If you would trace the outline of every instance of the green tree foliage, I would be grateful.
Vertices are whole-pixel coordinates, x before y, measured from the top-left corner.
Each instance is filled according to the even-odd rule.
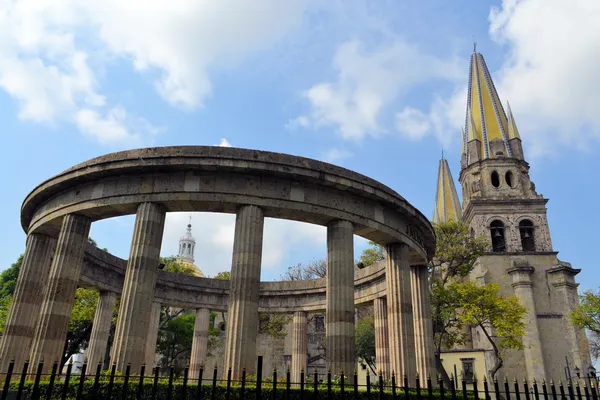
[[[230,271],[221,271],[215,275],[214,279],[225,280],[230,280]]]
[[[161,363],[165,366],[173,365],[178,358],[188,360],[191,352],[194,330],[195,314],[180,315],[167,321],[162,329],[159,330],[157,345],[157,351],[162,357]]]
[[[442,365],[440,355],[443,348],[452,348],[457,345],[464,343],[465,337],[463,330],[464,323],[459,317],[462,301],[453,284],[464,280],[472,271],[479,256],[483,254],[488,247],[487,241],[482,237],[473,237],[467,224],[456,221],[448,222],[434,225],[436,241],[435,257],[429,266],[430,272],[430,293],[432,317],[434,332],[436,365],[437,369],[449,383],[448,377]]]
[[[81,287],[76,290],[75,297],[75,302],[72,310],[63,357],[61,365],[65,364],[70,356],[77,353],[85,348],[89,342],[92,328],[92,325],[99,296],[99,292],[97,290],[82,288]]]
[[[159,262],[166,264],[163,270],[168,272],[181,274],[189,276],[195,276],[196,272],[194,268],[186,264],[179,261],[176,256],[171,256],[167,257],[160,257]]]
[[[363,264],[366,267],[374,264],[386,258],[386,252],[384,247],[374,242],[369,241],[369,247],[363,250],[359,259],[359,262]]]
[[[591,352],[594,359],[600,358],[600,292],[596,292],[589,290],[583,293],[580,297],[580,303],[570,316],[571,321],[574,326],[588,331],[588,336]]]
[[[17,261],[8,268],[0,273],[0,298],[11,297],[13,296],[17,280],[18,275],[22,264],[23,258],[23,254],[18,257]]]
[[[515,296],[503,297],[499,296],[499,286],[491,283],[479,285],[474,282],[465,283],[455,283],[451,285],[453,290],[457,293],[461,301],[461,311],[459,317],[460,321],[481,330],[493,348],[496,358],[495,364],[489,372],[493,381],[496,373],[503,365],[503,349],[523,349],[522,339],[525,333],[525,324],[523,320],[528,311],[518,301]]]
[[[375,347],[375,336],[374,317],[366,317],[357,322],[355,330],[355,335],[356,355],[358,359],[368,365],[373,373],[375,373],[376,354]]]

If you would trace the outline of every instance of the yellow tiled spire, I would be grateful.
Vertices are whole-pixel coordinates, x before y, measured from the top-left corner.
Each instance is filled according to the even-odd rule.
[[[508,137],[509,139],[518,138],[520,139],[519,131],[518,130],[513,116],[511,108],[509,103],[507,101],[508,119]]]
[[[456,189],[447,160],[442,155],[442,159],[440,160],[438,174],[438,181],[436,195],[435,206],[433,216],[433,223],[441,223],[454,220],[457,221],[461,219],[462,215],[461,208]]]
[[[504,144],[507,156],[512,156],[510,147],[508,146],[509,134],[509,122],[483,57],[480,53],[474,52],[471,57],[469,75],[467,105],[465,126],[467,141],[475,139],[480,140],[481,152],[481,159],[492,158],[495,156],[490,149],[490,142],[496,139],[501,140]],[[468,146],[465,145],[467,153],[469,150]]]

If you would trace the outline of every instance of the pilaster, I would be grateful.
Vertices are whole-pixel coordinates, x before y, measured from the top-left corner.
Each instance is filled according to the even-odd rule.
[[[130,254],[126,270],[115,336],[111,358],[119,371],[125,371],[127,364],[130,363],[132,371],[139,371],[145,360],[146,343],[148,335],[157,274],[160,251],[163,234],[166,210],[161,204],[145,202],[138,206]]]
[[[23,364],[29,357],[32,341],[39,318],[43,297],[56,244],[56,240],[45,235],[37,234],[28,234],[25,253],[19,273],[7,318],[4,333],[0,339],[0,372],[7,372],[10,361],[14,360],[16,368],[21,368]]]
[[[351,378],[356,365],[355,350],[355,324],[354,301],[354,265],[353,226],[349,221],[336,220],[331,222],[327,225],[327,265],[326,288],[326,331],[325,346],[328,370],[334,375],[338,375],[342,372]]]
[[[537,320],[537,316],[533,292],[533,283],[530,276],[535,272],[534,268],[525,263],[521,263],[513,261],[513,267],[506,271],[512,276],[513,280],[512,285],[515,295],[519,301],[527,310],[527,314],[524,318],[526,325],[526,331],[523,339],[525,362],[527,375],[527,379],[531,381],[535,380],[540,381],[546,377],[546,371]]]
[[[30,359],[30,371],[35,372],[40,361],[44,360],[44,372],[51,370],[53,361],[61,361],[63,354],[70,319],[80,275],[80,270],[89,233],[91,222],[88,217],[74,214],[68,214],[63,219],[61,229],[51,266],[47,288],[44,292],[44,298],[35,335],[32,344]]]
[[[225,365],[223,373],[226,377],[228,367],[232,369],[233,377],[239,378],[244,367],[249,374],[256,374],[256,344],[258,329],[258,306],[264,222],[264,214],[261,208],[251,205],[239,207],[236,217],[228,309],[227,316],[227,327]]]

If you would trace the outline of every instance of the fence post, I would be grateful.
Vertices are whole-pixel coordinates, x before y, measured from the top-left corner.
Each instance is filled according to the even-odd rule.
[[[556,390],[555,385],[552,379],[551,381],[551,392],[553,400],[557,400]]]
[[[304,387],[305,379],[304,370],[302,367],[300,375],[300,400],[303,400],[304,398]]]
[[[181,399],[186,400],[187,398],[187,389],[188,381],[189,369],[189,365],[186,365],[185,369],[184,367],[184,372],[183,383],[182,388]]]
[[[56,377],[56,376],[58,369],[58,361],[54,361],[52,369],[50,379],[48,386],[48,392],[45,399],[49,400],[52,398],[52,394]]]
[[[159,377],[159,373],[160,367],[157,365],[154,369],[154,377],[152,391],[151,395],[151,399],[154,400],[156,399],[158,386]]]
[[[565,400],[566,398],[565,393],[564,386],[562,382],[563,381],[559,381],[559,389],[561,396],[561,400]]]
[[[404,394],[404,398],[405,400],[409,399],[409,389],[408,376],[405,374],[404,373],[403,380]]]
[[[286,400],[290,400],[290,389],[291,381],[290,383],[291,378],[291,374],[289,366],[288,367],[286,373]]]
[[[11,360],[9,364],[8,370],[6,374],[2,395],[0,398],[0,400],[6,400],[7,398],[13,371],[14,369],[14,364],[15,364],[14,360]]]
[[[368,400],[371,400],[371,389],[370,374],[368,369],[367,371],[366,380],[367,392],[367,396]]]
[[[273,382],[272,393],[272,397],[271,395],[272,400],[276,400],[277,382],[277,370],[278,369],[274,368],[273,373]]]
[[[199,371],[198,382],[196,390],[196,400],[200,400],[202,396],[201,390],[202,391],[203,371],[204,366],[201,365]]]
[[[111,398],[114,384],[114,379],[116,372],[116,365],[117,364],[113,363],[111,370],[107,392],[107,398],[109,399]]]
[[[427,380],[427,385],[428,399],[432,399],[433,395],[433,390],[431,377],[432,376],[428,375]]]
[[[73,363],[72,361],[67,365],[67,369],[63,386],[63,390],[61,400],[66,400],[68,392],[70,381],[71,372],[72,370]]]
[[[576,381],[575,385],[576,389],[576,393],[577,397],[578,400],[582,400],[582,396],[580,386],[578,381]]]
[[[353,378],[354,377],[353,385],[354,399],[357,400],[358,400],[358,380],[357,371],[355,367]]]
[[[174,371],[174,366],[172,365],[170,366],[169,375],[168,385],[167,396],[167,400],[171,400],[172,396],[173,387]]]
[[[477,379],[478,378],[474,377],[473,382],[473,391],[475,400],[477,400],[479,399],[479,395],[477,383]]]
[[[415,381],[416,383],[416,394],[417,400],[422,400],[421,390],[420,379],[419,375],[417,372]]]
[[[232,371],[231,367],[229,368],[228,368],[226,388],[226,400],[229,400],[230,398],[231,381],[232,377]]]
[[[510,389],[508,379],[505,375],[504,386],[505,393],[506,399],[506,400],[510,400]]]
[[[217,378],[218,370],[217,372],[217,367],[216,364],[213,370],[212,386],[211,395],[211,399],[214,400],[216,399],[216,394]]]
[[[317,398],[318,394],[318,372],[316,367],[315,366],[314,376],[314,380],[313,384],[314,388],[314,398]]]
[[[391,381],[392,385],[392,399],[395,400],[397,399],[396,390],[396,382],[395,375],[392,371]]]
[[[260,400],[261,399],[262,389],[262,376],[263,358],[262,356],[258,356],[257,363],[257,372],[256,393],[256,400]]]
[[[246,375],[246,370],[247,369],[243,368],[242,373],[241,391],[241,395],[240,398],[243,399],[244,399],[245,393]]]
[[[571,381],[568,381],[567,384],[567,391],[570,400],[575,400],[574,391]]]
[[[32,400],[38,400],[40,396],[39,390],[39,386],[43,369],[43,361],[38,362],[38,367],[36,373],[35,380],[32,392]]]
[[[484,374],[483,384],[484,382],[484,398],[485,400],[489,400],[490,399],[489,392],[488,381],[487,383],[487,378]]]
[[[590,397],[587,385],[585,381],[584,382],[584,392],[586,400],[589,400],[590,398]]]
[[[379,378],[378,382],[379,386],[379,400],[383,400],[384,398],[384,385],[383,378],[381,374],[379,374]]]
[[[526,379],[524,377],[523,382],[523,384],[525,396],[526,400],[530,400],[530,395],[528,383]],[[574,400],[573,398],[572,400]]]
[[[21,400],[23,389],[26,379],[27,373],[29,366],[29,362],[27,359],[24,363],[22,372],[17,392],[17,400]]]
[[[123,384],[123,389],[122,398],[123,400],[127,400],[129,380],[131,372],[131,365],[129,362],[126,366],[125,376]]]
[[[444,385],[444,383],[441,375],[438,375],[438,385],[440,393],[440,398],[441,400],[445,400]]]
[[[327,377],[327,393],[328,399],[331,399],[331,372],[332,371],[328,370]]]
[[[545,379],[543,379],[542,382],[542,391],[544,400],[548,400],[548,396],[547,387]]]
[[[345,380],[344,374],[342,369],[340,374],[341,378],[341,381],[340,386],[342,399],[344,399],[345,395],[344,390],[344,378]]]
[[[496,399],[500,399],[500,392],[499,385],[497,377],[494,377],[494,389],[495,397]]]
[[[598,400],[597,392],[596,387],[593,382],[592,383],[590,379],[590,387],[591,393],[593,400]]]
[[[92,389],[92,400],[96,400],[97,396],[98,389],[100,376],[101,375],[102,365],[102,361],[100,361],[97,366],[96,369],[95,373],[94,382]]]
[[[139,378],[136,396],[136,400],[141,400],[143,395],[143,389],[145,370],[145,364],[142,364],[140,372],[140,376]]]
[[[466,379],[465,381],[464,375],[461,381],[462,386],[462,390],[463,400],[467,400],[467,396]]]
[[[539,390],[537,382],[535,378],[534,377],[533,384],[533,388],[534,392],[535,400],[539,400]]]
[[[87,361],[84,361],[82,368],[76,397],[77,400],[82,400],[84,381],[85,383],[85,379],[87,368]]]
[[[456,392],[456,384],[454,376],[454,374],[451,374],[450,380],[451,392],[451,396],[452,400],[456,400],[457,399]]]

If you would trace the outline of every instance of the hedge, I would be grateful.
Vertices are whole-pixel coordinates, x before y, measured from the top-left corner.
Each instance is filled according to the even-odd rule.
[[[196,400],[197,384],[187,384],[185,398],[183,394],[183,384],[174,381],[170,397],[168,394],[170,385],[166,382],[159,382],[157,386],[156,400]],[[352,387],[345,387],[344,396],[338,387],[331,387],[331,398],[328,395],[326,386],[319,385],[318,397],[314,395],[313,385],[304,389],[304,400],[319,399],[328,400],[355,399]],[[108,394],[108,382],[102,380],[99,384],[96,399],[123,399],[124,382],[114,381],[111,395]],[[273,397],[272,386],[267,387],[263,386],[261,393],[261,400],[284,400],[288,399],[285,385],[278,385],[275,398]],[[93,400],[93,381],[84,382],[82,400]],[[151,400],[153,391],[153,381],[143,383],[142,400]],[[137,395],[138,382],[134,381],[128,383],[127,400],[135,400]],[[66,399],[75,400],[79,384],[74,378],[70,383]],[[51,399],[62,399],[63,381],[56,381],[53,388]],[[229,400],[242,400],[241,387],[234,386],[230,388]],[[204,384],[201,388],[201,399],[212,399],[213,386]],[[226,387],[217,384],[215,388],[215,400],[226,400]],[[33,382],[25,382],[22,399],[32,399]],[[246,387],[243,400],[256,400],[256,389],[253,387]],[[39,384],[39,399],[46,399],[48,388],[48,382],[44,381]],[[290,388],[289,400],[297,400],[301,398],[299,388]],[[369,399],[366,390],[359,390],[358,399],[365,400]],[[372,389],[370,400],[379,399],[379,389]],[[417,400],[417,394],[412,388],[409,392],[409,400]],[[393,400],[391,391],[385,391],[382,399]],[[396,393],[397,399],[404,399],[403,389],[399,388]],[[425,400],[429,399],[426,390],[421,390],[421,398]],[[440,399],[440,393],[434,393],[430,400]],[[11,384],[11,389],[16,391],[18,387],[18,381]],[[450,393],[446,392],[444,398],[451,399]],[[456,396],[462,399],[462,395],[459,391]]]

